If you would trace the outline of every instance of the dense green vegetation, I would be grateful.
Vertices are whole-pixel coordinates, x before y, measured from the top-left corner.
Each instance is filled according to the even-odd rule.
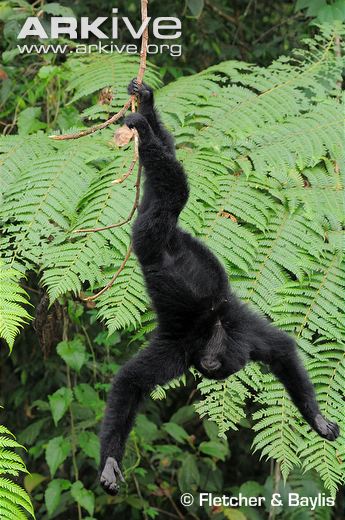
[[[257,2],[227,1],[150,2],[150,16],[176,15],[183,19],[183,56],[173,59],[167,54],[150,58],[145,80],[157,89],[157,103],[167,125],[175,135],[179,156],[189,174],[192,195],[181,219],[184,226],[205,241],[223,260],[234,288],[243,299],[296,337],[301,353],[316,387],[322,410],[341,424],[342,438],[332,444],[320,439],[302,420],[280,384],[259,365],[252,365],[224,382],[204,381],[195,371],[155,391],[138,418],[127,449],[124,465],[126,484],[118,497],[106,497],[97,484],[98,442],[97,434],[112,374],[140,348],[144,348],[155,321],[136,260],[132,255],[113,287],[93,303],[81,298],[103,287],[121,265],[130,241],[130,224],[98,233],[72,233],[77,229],[107,226],[127,218],[135,197],[134,174],[121,184],[111,184],[126,172],[133,156],[132,144],[120,149],[113,142],[114,127],[74,141],[53,141],[47,136],[105,120],[125,103],[127,82],[138,72],[138,57],[122,55],[57,56],[53,54],[17,56],[16,43],[17,30],[28,15],[66,14],[66,7],[80,16],[110,16],[108,2],[29,3],[22,1],[0,2],[3,37],[0,102],[2,136],[0,140],[0,317],[3,423],[18,437],[16,442],[6,428],[0,426],[0,517],[19,520],[31,514],[30,494],[37,519],[178,518],[226,518],[234,520],[342,518],[343,498],[340,490],[345,477],[344,418],[345,359],[343,246],[344,242],[343,181],[344,163],[342,85],[342,10],[340,1]],[[274,489],[285,495],[292,490],[308,497],[324,492],[337,498],[336,507],[298,508],[249,508],[181,508],[180,493],[205,491],[270,497]],[[118,2],[119,11],[139,19],[139,2]]]

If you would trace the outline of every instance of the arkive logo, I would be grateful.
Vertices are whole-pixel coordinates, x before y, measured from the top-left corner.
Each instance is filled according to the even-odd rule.
[[[28,17],[24,23],[17,37],[19,39],[23,39],[30,36],[35,36],[41,39],[56,38],[63,36],[68,37],[73,40],[78,38],[83,39],[87,39],[92,35],[100,39],[118,39],[119,23],[121,21],[129,31],[133,39],[137,40],[141,38],[146,28],[152,26],[152,32],[155,38],[169,40],[178,39],[181,35],[181,21],[175,17],[160,17],[152,20],[152,17],[147,17],[141,24],[138,30],[134,28],[132,23],[128,17],[124,17],[112,16],[112,30],[110,36],[104,33],[100,28],[108,19],[108,17],[98,17],[92,21],[87,17],[81,17],[79,25],[79,36],[78,33],[78,20],[74,17],[51,16],[50,21],[50,35],[48,35],[41,22],[38,17]],[[112,8],[113,15],[118,15],[118,8]]]

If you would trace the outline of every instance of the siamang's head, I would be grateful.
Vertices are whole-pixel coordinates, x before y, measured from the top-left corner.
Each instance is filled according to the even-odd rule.
[[[224,379],[243,368],[248,360],[248,350],[243,342],[241,343],[239,338],[235,338],[234,335],[227,331],[220,321],[217,321],[212,330],[211,337],[202,345],[198,349],[195,353],[193,359],[193,363],[197,370],[206,377],[212,379]]]

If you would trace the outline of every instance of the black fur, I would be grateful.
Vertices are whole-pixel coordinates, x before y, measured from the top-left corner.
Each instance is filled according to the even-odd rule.
[[[116,376],[109,394],[106,413],[101,432],[101,484],[108,493],[116,494],[118,490],[117,478],[122,476],[119,467],[127,440],[139,405],[145,396],[158,384],[162,385],[173,378],[182,375],[190,365],[194,365],[204,376],[215,379],[223,379],[243,368],[250,361],[263,361],[284,385],[303,417],[318,434],[329,440],[334,440],[339,434],[338,426],[322,417],[315,396],[314,390],[307,373],[299,360],[294,341],[291,337],[254,313],[232,293],[223,267],[207,247],[178,226],[179,214],[187,202],[189,189],[182,165],[176,160],[173,140],[160,121],[153,104],[153,91],[145,85],[139,86],[134,79],[128,87],[128,92],[139,97],[141,112],[127,116],[125,123],[138,131],[140,159],[145,171],[145,188],[137,219],[133,227],[133,247],[142,268],[148,291],[158,318],[158,325],[149,346],[124,365]]]

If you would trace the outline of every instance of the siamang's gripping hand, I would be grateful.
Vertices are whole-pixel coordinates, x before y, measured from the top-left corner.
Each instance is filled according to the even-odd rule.
[[[111,495],[116,495],[119,490],[119,482],[117,481],[125,482],[124,478],[117,462],[113,457],[107,457],[104,467],[101,473],[100,479],[100,483],[105,492]]]
[[[149,124],[146,118],[141,114],[136,112],[130,114],[125,118],[124,123],[128,128],[133,129],[133,128],[137,130],[139,135],[141,145],[147,145],[154,139],[154,135],[152,129]]]
[[[141,104],[151,105],[152,107],[153,103],[153,90],[149,86],[144,83],[140,84],[138,83],[136,78],[135,78],[129,83],[127,91],[129,95],[132,95],[136,96]]]
[[[338,437],[340,432],[338,424],[330,421],[322,416],[321,414],[317,414],[314,419],[312,426],[315,431],[322,437],[330,441],[334,441]]]

